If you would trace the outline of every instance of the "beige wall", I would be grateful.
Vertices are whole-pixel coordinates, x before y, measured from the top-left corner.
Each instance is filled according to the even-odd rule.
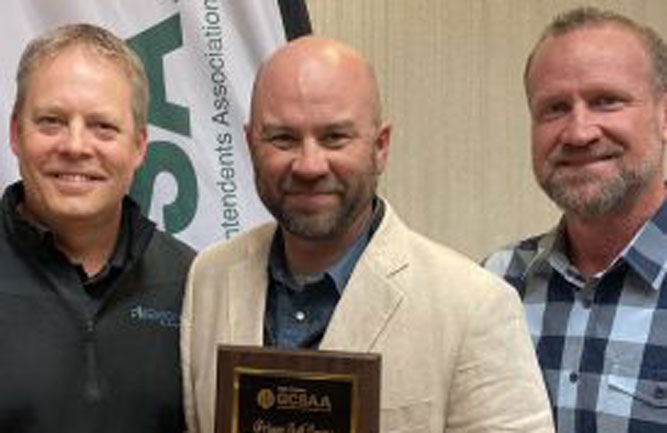
[[[523,94],[521,78],[525,57],[544,25],[558,11],[585,4],[614,9],[651,24],[667,38],[667,0],[590,1],[546,0],[307,0],[314,33],[345,40],[363,51],[376,67],[382,89],[386,116],[394,123],[389,171],[384,176],[381,189],[405,219],[417,230],[476,259],[480,259],[493,249],[519,237],[545,230],[556,222],[559,214],[535,184],[530,165],[528,117]]]

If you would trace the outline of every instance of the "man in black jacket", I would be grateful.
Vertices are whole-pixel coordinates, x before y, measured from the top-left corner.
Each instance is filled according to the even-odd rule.
[[[178,332],[183,284],[194,251],[156,228],[126,195],[135,170],[145,158],[148,84],[141,62],[125,43],[104,29],[85,24],[63,26],[33,41],[23,53],[17,75],[17,93],[11,120],[11,147],[18,160],[22,180],[7,188],[0,204],[0,432],[90,432],[181,432],[183,428],[179,363]]]

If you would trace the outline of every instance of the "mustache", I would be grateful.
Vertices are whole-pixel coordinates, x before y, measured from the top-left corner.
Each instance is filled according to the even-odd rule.
[[[588,160],[598,160],[617,157],[623,154],[624,150],[622,146],[612,143],[599,142],[586,146],[575,146],[567,144],[558,145],[548,156],[548,161],[555,164],[563,163],[567,163],[571,161]]]
[[[281,183],[281,188],[284,192],[294,194],[336,194],[344,191],[344,185],[337,179],[333,176],[329,176],[310,181],[291,176],[287,176]]]

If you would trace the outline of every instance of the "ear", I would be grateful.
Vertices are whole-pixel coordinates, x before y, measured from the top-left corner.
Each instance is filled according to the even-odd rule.
[[[243,128],[244,130],[244,134],[247,146],[250,148],[251,146],[251,139],[252,141],[251,132],[251,127],[249,123],[245,123]]]
[[[254,141],[253,132],[253,127],[251,122],[244,124],[244,133],[249,155],[254,166],[256,162],[256,149]]]
[[[380,126],[374,143],[373,143],[375,152],[374,157],[377,170],[377,174],[381,174],[385,169],[388,162],[390,141],[391,125],[388,121],[384,120]]]
[[[10,145],[12,152],[15,156],[19,157],[20,151],[20,136],[21,130],[20,121],[17,116],[12,116],[10,120]]]
[[[147,129],[144,125],[138,133],[136,138],[136,142],[135,165],[136,170],[143,162],[146,156],[147,150]]]
[[[660,117],[661,123],[661,131],[662,135],[663,145],[667,145],[667,92],[663,92],[660,97],[658,101],[659,106],[658,107],[658,113]]]

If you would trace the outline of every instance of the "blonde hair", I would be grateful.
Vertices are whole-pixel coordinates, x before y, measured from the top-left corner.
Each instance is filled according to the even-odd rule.
[[[130,83],[132,94],[132,114],[136,132],[146,126],[148,114],[149,92],[148,80],[142,62],[137,54],[123,41],[106,29],[90,24],[81,23],[61,26],[31,41],[24,50],[20,60],[16,76],[17,91],[13,107],[12,116],[18,118],[23,107],[30,82],[31,74],[37,71],[37,66],[44,61],[54,57],[68,48],[81,45],[117,65],[127,74]]]

